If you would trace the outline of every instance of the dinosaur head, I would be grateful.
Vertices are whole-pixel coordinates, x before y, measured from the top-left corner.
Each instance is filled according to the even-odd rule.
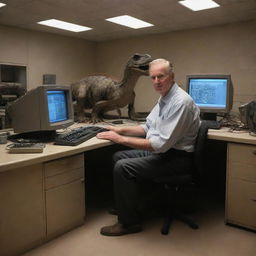
[[[130,69],[139,72],[143,75],[148,75],[149,64],[152,60],[151,56],[147,54],[142,54],[136,53],[130,58],[127,65],[128,69]]]

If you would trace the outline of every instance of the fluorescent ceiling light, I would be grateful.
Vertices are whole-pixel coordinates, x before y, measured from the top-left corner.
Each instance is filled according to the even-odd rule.
[[[215,2],[211,0],[186,0],[177,2],[184,6],[194,11],[198,11],[207,9],[219,7],[220,5]]]
[[[130,16],[128,15],[121,15],[123,16],[119,16],[111,18],[105,19],[108,21],[125,26],[136,29],[147,27],[154,26],[154,25],[138,19]]]
[[[0,8],[5,6],[7,4],[1,3],[0,4]]]
[[[38,24],[44,25],[57,28],[74,32],[81,32],[93,29],[91,28],[79,25],[77,25],[72,23],[66,22],[60,20],[54,19],[51,19],[47,20],[38,22]]]

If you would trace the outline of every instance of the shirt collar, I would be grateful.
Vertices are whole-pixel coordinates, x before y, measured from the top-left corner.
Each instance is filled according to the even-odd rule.
[[[178,88],[177,82],[176,84],[175,82],[168,92],[167,95],[163,96],[165,97],[161,96],[159,99],[158,102],[161,106],[161,101],[164,105],[169,102],[172,97],[175,93]]]

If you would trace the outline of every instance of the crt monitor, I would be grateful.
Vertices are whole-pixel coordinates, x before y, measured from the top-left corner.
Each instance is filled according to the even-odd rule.
[[[74,119],[72,98],[71,91],[70,87],[66,86],[58,85],[43,85],[29,91],[23,96],[14,101],[9,108],[8,112],[11,118],[12,127],[15,133],[42,132],[40,133],[47,132],[56,131],[57,129],[66,128],[74,123]]]
[[[201,115],[203,119],[212,119],[216,120],[217,114],[227,113],[231,110],[233,101],[233,89],[230,75],[222,74],[202,74],[198,75],[187,75],[187,90],[188,94],[192,97],[195,102],[200,109]]]

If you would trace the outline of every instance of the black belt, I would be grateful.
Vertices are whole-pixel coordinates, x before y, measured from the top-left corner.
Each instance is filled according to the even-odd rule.
[[[179,150],[172,148],[170,149],[163,154],[165,154],[170,155],[168,154],[173,154],[179,156],[189,157],[193,157],[194,152],[188,152],[184,150]]]

